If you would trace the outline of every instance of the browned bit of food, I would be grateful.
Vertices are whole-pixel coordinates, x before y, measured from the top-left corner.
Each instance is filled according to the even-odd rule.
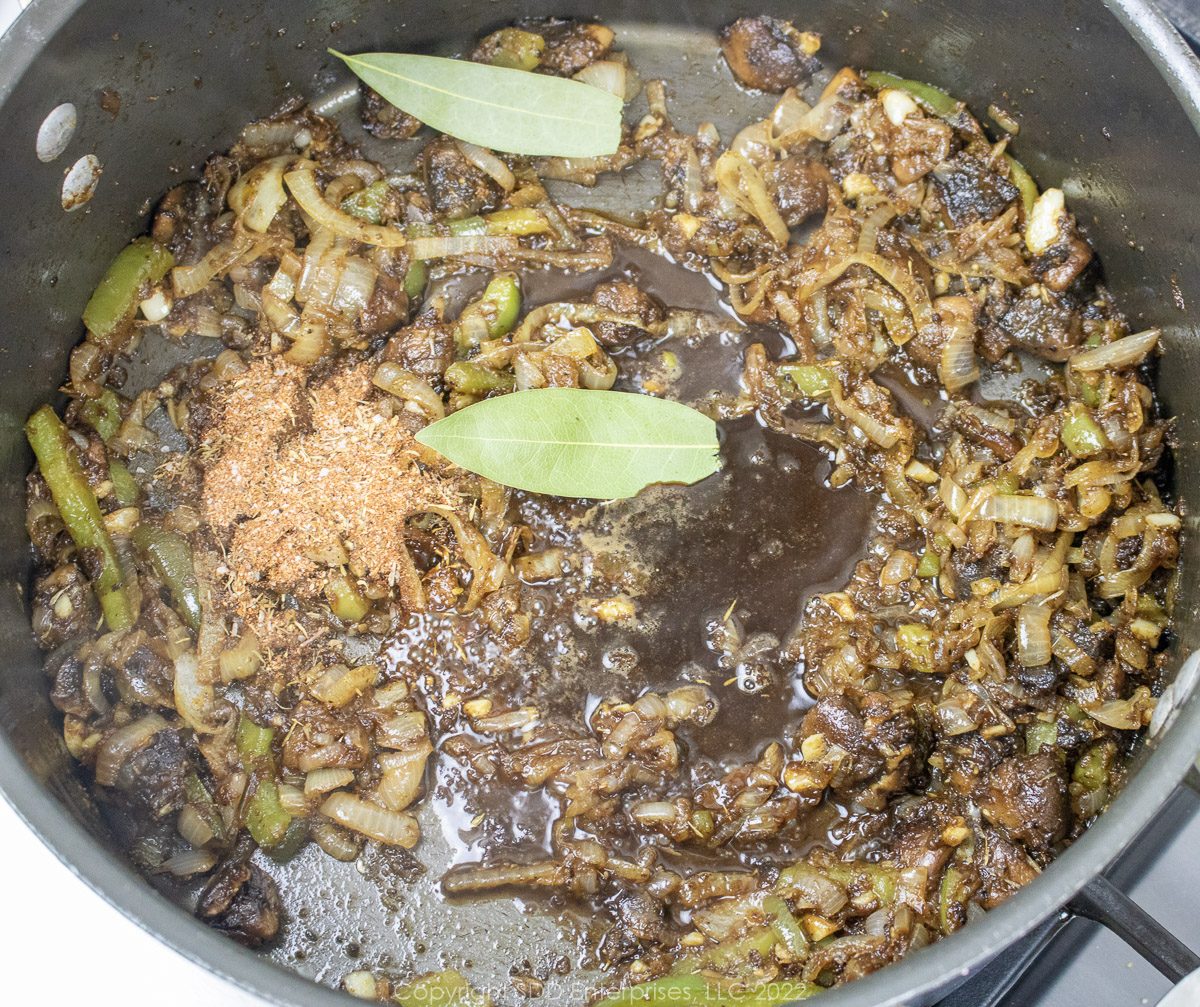
[[[726,137],[705,122],[692,135],[673,122],[663,81],[646,83],[647,112],[609,158],[528,160],[432,134],[408,172],[370,162],[326,119],[297,101],[245,129],[237,145],[162,198],[148,235],[124,250],[85,315],[90,335],[72,354],[64,420],[45,406],[27,427],[40,464],[28,479],[27,526],[38,564],[31,619],[67,744],[111,809],[127,811],[138,867],[192,892],[199,917],[251,946],[288,932],[293,891],[271,875],[310,840],[342,869],[382,851],[419,873],[431,821],[470,838],[439,882],[449,901],[514,894],[549,913],[584,905],[597,924],[579,950],[611,971],[613,988],[641,981],[680,1003],[771,980],[786,1002],[872,971],[955,930],[1031,881],[1110,804],[1163,686],[1181,521],[1167,475],[1173,431],[1154,398],[1155,328],[1135,333],[1099,280],[1091,249],[1058,188],[1043,191],[949,94],[888,75],[845,67],[809,93],[818,37],[766,17],[739,19],[721,35],[724,55],[740,84],[780,95],[770,116]],[[694,486],[653,486],[626,502],[575,501],[515,491],[455,467],[414,440],[425,426],[487,398],[547,387],[632,390],[688,402],[722,424],[724,471]],[[634,72],[605,26],[547,19],[498,30],[480,43],[472,58],[533,73]],[[662,171],[663,199],[618,219],[552,198],[563,179],[592,186],[644,160]],[[395,975],[355,969],[344,984],[360,994],[478,1002],[455,967],[417,978],[400,962]],[[126,357],[163,337],[203,349],[132,392]],[[412,137],[419,124],[364,90],[363,121],[378,137]],[[495,962],[511,997],[550,991],[549,971]],[[463,819],[436,821],[451,797]]]
[[[771,93],[780,93],[789,87],[804,87],[819,64],[813,58],[819,47],[819,37],[811,33],[798,31],[790,22],[761,16],[752,18],[740,18],[729,25],[721,32],[721,48],[728,65],[739,82],[748,87]]]
[[[419,120],[393,105],[367,84],[362,84],[361,118],[364,128],[379,139],[406,139],[413,136],[420,128],[422,124]]]
[[[546,44],[541,56],[541,67],[548,72],[563,76],[572,76],[590,64],[607,56],[612,48],[615,37],[614,32],[606,26],[598,23],[582,23],[553,17],[540,19],[527,19],[518,23],[518,28],[541,37]]]

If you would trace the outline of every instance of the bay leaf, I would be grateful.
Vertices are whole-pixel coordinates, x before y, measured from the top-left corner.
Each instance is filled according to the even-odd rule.
[[[331,49],[358,76],[391,103],[437,130],[478,145],[515,154],[573,157],[605,156],[616,152],[621,138],[622,102],[616,95],[574,80],[460,60],[412,54],[378,53],[347,55]]]
[[[715,421],[685,405],[647,395],[571,388],[549,388],[522,391],[482,400],[422,429],[415,438],[459,466],[507,486],[557,496],[609,499],[629,497],[652,483],[695,483],[720,469]]]

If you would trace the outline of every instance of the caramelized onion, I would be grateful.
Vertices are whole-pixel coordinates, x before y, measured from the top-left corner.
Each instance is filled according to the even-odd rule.
[[[216,865],[217,859],[216,854],[206,849],[184,851],[168,859],[154,869],[155,873],[167,872],[180,877],[186,877],[211,870]]]
[[[176,708],[180,715],[198,734],[210,734],[218,731],[218,726],[212,719],[215,701],[214,689],[211,683],[201,683],[199,676],[200,663],[195,651],[188,651],[175,658],[174,695]]]
[[[472,235],[460,235],[456,236],[435,236],[414,238],[410,244],[410,252],[414,259],[422,260],[476,254],[498,257],[516,250],[518,246],[516,239],[508,236]]]
[[[1059,510],[1054,501],[1041,497],[1016,494],[995,494],[987,499],[980,508],[979,515],[982,519],[995,520],[1003,523],[1014,524],[1043,531],[1053,531],[1057,526],[1059,518]]]
[[[926,330],[936,324],[928,291],[925,285],[895,263],[877,254],[856,252],[838,256],[818,277],[801,288],[797,294],[798,302],[804,303],[818,291],[841,277],[849,267],[856,264],[868,267],[895,289],[904,299],[912,315],[918,330]]]
[[[194,266],[175,266],[170,273],[175,298],[183,298],[199,292],[213,279],[223,274],[236,265],[243,264],[259,257],[269,245],[271,241],[256,241],[253,236],[241,233],[217,244]]]
[[[608,92],[625,101],[626,97],[627,83],[626,79],[627,71],[623,64],[609,60],[598,60],[585,67],[574,75],[574,79]]]
[[[835,380],[831,384],[831,393],[835,408],[864,433],[873,442],[886,450],[892,447],[900,440],[900,432],[884,424],[859,407],[852,398],[844,397],[839,383]]]
[[[123,727],[117,729],[107,736],[97,750],[97,759],[95,769],[95,781],[103,786],[112,786],[116,783],[119,771],[128,757],[136,750],[144,745],[158,732],[168,727],[166,721],[157,714],[151,713]]]
[[[311,771],[306,774],[303,793],[307,795],[315,793],[325,793],[348,785],[353,782],[355,775],[352,770],[334,767],[323,767]]]
[[[385,844],[413,848],[419,839],[419,827],[416,819],[409,814],[389,810],[372,802],[365,801],[344,792],[335,792],[326,799],[320,809],[321,814],[352,830]]]
[[[249,230],[260,233],[265,232],[287,199],[283,178],[286,170],[298,164],[309,165],[313,163],[292,155],[282,155],[259,163],[236,181],[230,189],[227,197],[230,208],[238,214],[243,225]]]
[[[333,707],[343,706],[358,696],[375,683],[379,676],[378,668],[373,665],[365,665],[349,669],[344,665],[335,665],[325,671],[311,687],[312,694],[319,701]]]
[[[1044,602],[1030,601],[1020,606],[1018,613],[1017,638],[1019,659],[1026,668],[1039,667],[1049,663],[1052,655],[1052,646],[1049,625],[1051,610]]]
[[[974,352],[974,326],[968,322],[955,325],[944,345],[938,367],[938,376],[944,387],[951,392],[957,391],[977,380],[980,375]]]
[[[1141,362],[1155,346],[1161,333],[1159,329],[1150,329],[1137,334],[1128,336],[1072,356],[1069,361],[1069,365],[1072,369],[1080,371],[1091,371],[1107,369],[1118,369],[1133,366]]]
[[[889,203],[885,202],[871,211],[863,221],[857,245],[858,254],[872,254],[876,251],[878,231],[897,214],[895,208]]]
[[[326,853],[337,860],[345,862],[355,861],[362,851],[363,842],[358,836],[343,829],[327,820],[317,819],[310,826],[310,833],[315,843]]]
[[[440,396],[434,391],[424,379],[394,363],[384,362],[378,367],[372,380],[374,385],[406,401],[414,403],[432,420],[441,419],[445,414],[445,407]]]
[[[305,168],[286,172],[284,176],[287,187],[302,209],[321,225],[343,236],[382,247],[399,247],[405,245],[407,240],[404,233],[394,228],[370,224],[353,217],[328,203],[318,188],[314,172],[310,169]]]
[[[178,830],[181,836],[194,847],[202,847],[213,838],[215,834],[209,821],[199,812],[195,806],[190,804],[184,806],[179,815],[177,825]]]
[[[422,746],[412,751],[383,753],[378,760],[383,773],[374,793],[375,799],[392,811],[402,811],[415,801],[422,786],[426,762],[433,749],[427,739]]]
[[[732,151],[726,151],[718,160],[714,169],[714,175],[719,189],[743,210],[759,220],[778,244],[786,246],[790,238],[790,232],[767,192],[766,184],[758,168],[743,155]]]
[[[516,187],[516,179],[511,170],[496,155],[486,148],[455,138],[455,144],[465,158],[495,181],[506,192],[510,192]]]

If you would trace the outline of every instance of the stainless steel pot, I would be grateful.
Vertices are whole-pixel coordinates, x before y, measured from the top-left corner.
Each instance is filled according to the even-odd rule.
[[[78,313],[118,247],[145,227],[151,197],[195,171],[209,152],[229,146],[241,124],[270,110],[287,94],[325,88],[342,73],[324,50],[331,41],[343,51],[442,49],[524,14],[595,15],[610,23],[657,22],[657,29],[714,30],[738,15],[764,12],[793,18],[824,32],[826,60],[887,69],[938,83],[983,110],[993,101],[1017,113],[1023,126],[1016,149],[1039,182],[1062,185],[1106,265],[1109,285],[1136,323],[1162,325],[1169,352],[1160,380],[1164,401],[1178,415],[1177,486],[1183,500],[1200,500],[1200,298],[1200,67],[1168,25],[1141,0],[811,0],[800,8],[780,0],[664,0],[651,9],[629,0],[452,0],[440,7],[408,0],[334,0],[301,4],[259,1],[235,6],[209,0],[166,0],[148,5],[111,0],[36,0],[0,44],[0,129],[6,148],[0,171],[0,571],[0,787],[24,819],[79,876],[124,913],[186,956],[279,1004],[331,1005],[348,1001],[224,939],[157,894],[117,855],[61,741],[59,718],[48,702],[25,606],[31,563],[24,530],[24,478],[31,464],[21,425],[34,406],[54,394],[79,333]],[[1138,757],[1136,776],[1101,820],[1038,879],[983,919],[898,964],[825,996],[828,1007],[928,1004],[991,956],[1059,910],[1129,844],[1177,784],[1200,747],[1200,661],[1183,659],[1200,646],[1200,551],[1193,518],[1187,518],[1172,656],[1181,671],[1163,703],[1160,728]],[[34,157],[35,134],[47,111],[66,100],[80,108],[80,126],[63,159],[45,165]],[[70,214],[59,206],[63,166],[86,152],[97,154],[105,169],[95,198]],[[98,95],[107,86],[122,96],[116,114],[100,110]]]

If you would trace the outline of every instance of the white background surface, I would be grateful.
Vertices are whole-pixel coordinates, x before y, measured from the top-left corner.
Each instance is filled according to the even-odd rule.
[[[85,999],[89,1007],[138,1007],[169,1004],[175,1007],[264,1007],[265,1002],[242,992],[187,961],[127,920],[82,883],[31,833],[7,804],[0,798],[0,889],[5,909],[0,915],[0,965],[3,969],[3,1000],[18,1007],[54,1007]],[[4,30],[26,4],[19,0],[0,0],[0,31]]]
[[[0,798],[0,884],[5,910],[0,916],[0,964],[3,968],[3,999],[16,1007],[58,1007],[85,998],[89,1007],[141,1007],[153,1004],[183,1007],[264,1007],[264,1002],[230,986],[170,950],[129,921],[83,884],[29,831],[8,804]]]

